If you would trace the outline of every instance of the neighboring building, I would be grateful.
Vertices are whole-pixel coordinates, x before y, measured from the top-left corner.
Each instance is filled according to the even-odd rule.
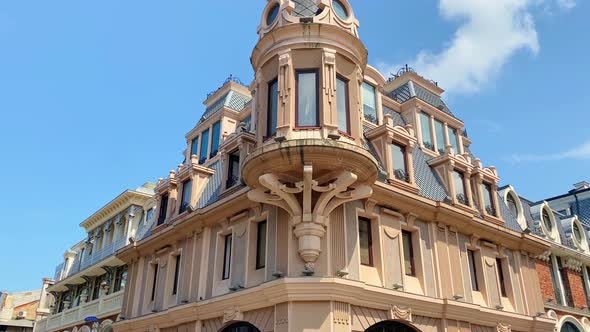
[[[548,316],[557,319],[557,330],[565,332],[590,331],[590,311],[588,310],[590,282],[590,249],[588,243],[590,220],[590,187],[586,181],[575,185],[575,189],[564,195],[534,203],[518,196],[512,187],[502,188],[501,193],[506,203],[510,208],[512,215],[516,216],[520,223],[532,233],[550,241],[552,246],[549,251],[538,257],[537,270],[540,281],[540,286]]]
[[[554,331],[556,321],[546,317],[536,269],[536,257],[549,251],[551,243],[526,231],[526,224],[513,215],[497,191],[499,177],[495,167],[485,167],[470,151],[471,140],[465,135],[464,125],[441,100],[442,88],[406,68],[388,81],[367,62],[367,52],[356,31],[359,25],[347,0],[268,0],[258,29],[259,39],[251,58],[255,80],[247,87],[232,79],[205,99],[206,112],[186,138],[185,162],[157,184],[156,226],[144,237],[138,237],[116,255],[128,265],[129,276],[120,319],[114,326],[115,331],[215,332],[386,331],[485,331]]]
[[[70,332],[110,331],[111,325],[117,318],[121,310],[123,295],[127,280],[127,265],[113,254],[131,242],[135,236],[142,237],[151,228],[153,221],[152,217],[155,205],[153,184],[148,183],[135,190],[125,191],[80,224],[88,234],[87,238],[79,242],[64,253],[63,261],[56,269],[54,279],[44,279],[44,290],[41,294],[41,301],[44,306],[39,309],[46,317],[37,322],[35,332],[65,331]]]
[[[0,332],[32,332],[35,320],[36,320],[36,311],[39,304],[41,290],[37,290],[33,291],[13,293],[0,292]]]

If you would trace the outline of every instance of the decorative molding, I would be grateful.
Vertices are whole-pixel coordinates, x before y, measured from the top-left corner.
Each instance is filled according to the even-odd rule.
[[[534,257],[534,258],[545,262],[549,262],[550,260],[551,254],[552,254],[550,250],[549,250],[547,251],[546,251],[542,254]]]
[[[403,321],[412,322],[412,309],[408,307],[401,307],[397,305],[393,305],[390,311],[390,316],[392,320],[399,320]]]
[[[512,329],[510,324],[508,324],[498,323],[497,328],[497,332],[512,332]]]
[[[223,319],[223,324],[224,324],[231,321],[239,321],[243,320],[243,314],[240,310],[238,306],[234,306],[227,308],[224,310]]]
[[[564,268],[565,266],[565,268],[578,273],[581,272],[582,268],[582,262],[574,257],[569,256],[565,258]]]
[[[391,239],[395,239],[399,236],[400,232],[396,229],[389,227],[383,227],[385,234]]]

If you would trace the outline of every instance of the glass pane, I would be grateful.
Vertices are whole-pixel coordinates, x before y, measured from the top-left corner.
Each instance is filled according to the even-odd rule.
[[[338,77],[337,82],[337,113],[338,129],[343,132],[349,133],[348,108],[348,83]]]
[[[228,235],[225,237],[224,252],[223,273],[223,280],[229,279],[230,275],[231,258],[232,240],[232,235]]]
[[[190,199],[192,187],[192,181],[188,181],[183,184],[181,203],[179,213],[182,213],[186,211],[190,205]]]
[[[198,142],[198,137],[194,139],[193,138],[191,145],[191,157],[192,155],[196,155],[198,156],[199,149]]]
[[[485,183],[482,185],[484,200],[484,209],[485,207],[487,213],[491,215],[495,215],[495,209],[493,204],[492,191],[491,185]]]
[[[432,138],[430,117],[427,113],[422,113],[421,112],[420,117],[422,136],[423,145],[427,148],[431,150],[434,150],[434,146]]]
[[[458,201],[463,204],[467,205],[467,199],[465,195],[465,190],[464,179],[463,174],[457,171],[453,171],[453,178],[455,189],[455,195]]]
[[[199,163],[203,163],[207,160],[208,154],[207,155],[209,140],[209,129],[207,129],[201,134],[200,149],[200,156]]]
[[[277,126],[278,106],[278,80],[269,83],[268,113],[267,126],[267,137],[271,137],[275,135]]]
[[[545,208],[542,213],[542,216],[543,222],[547,230],[550,231],[552,230],[552,223],[549,214]]]
[[[412,238],[411,233],[404,231],[402,234],[403,244],[404,256],[404,260],[405,274],[409,276],[414,276],[415,272],[413,254],[413,249]]]
[[[277,3],[277,5],[274,5],[269,11],[267,15],[266,22],[267,26],[271,25],[275,20],[277,18],[279,11],[280,7]]]
[[[448,129],[449,143],[450,144],[452,145],[454,153],[458,154],[460,153],[459,148],[459,137],[457,134],[457,130],[449,127]]]
[[[317,84],[317,73],[313,72],[308,73],[298,73],[298,105],[298,127],[314,127],[318,126]]]
[[[437,149],[439,153],[443,154],[445,151],[446,145],[444,131],[444,125],[442,122],[435,120],[435,130],[437,145]]]
[[[470,274],[471,280],[472,290],[477,291],[479,291],[479,288],[477,278],[477,271],[476,266],[475,253],[471,250],[467,250],[469,261]]]
[[[378,123],[377,119],[376,104],[376,94],[375,87],[365,82],[364,82],[362,86],[363,94],[363,111],[365,120],[376,124]]]
[[[393,165],[394,175],[396,179],[403,181],[408,181],[407,167],[406,163],[405,148],[396,144],[392,144],[392,153]]]
[[[267,225],[266,221],[258,223],[257,228],[257,248],[256,265],[256,269],[260,269],[265,267],[266,257],[266,235]]]
[[[512,195],[513,194],[509,194],[507,199],[508,205],[509,208],[511,213],[514,217],[518,217],[518,210],[515,199],[514,198]]]
[[[345,20],[348,18],[348,14],[343,4],[338,0],[333,0],[332,2],[332,6],[336,14],[340,19]]]
[[[239,150],[234,152],[229,155],[228,172],[228,176],[227,181],[226,188],[230,188],[237,184],[240,178],[239,170],[240,172],[239,165],[240,159]]]
[[[370,220],[364,219],[359,219],[359,232],[360,252],[361,264],[366,265],[372,265],[371,240],[371,229]]]
[[[220,123],[219,121],[213,124],[212,135],[211,150],[210,157],[213,157],[218,153],[220,140]]]

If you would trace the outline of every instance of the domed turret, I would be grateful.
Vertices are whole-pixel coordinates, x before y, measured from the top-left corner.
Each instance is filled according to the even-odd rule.
[[[372,194],[372,185],[377,177],[378,169],[376,160],[363,146],[362,84],[367,63],[367,51],[358,37],[358,23],[347,0],[270,0],[265,8],[258,32],[260,37],[251,58],[256,77],[251,87],[253,98],[253,121],[256,125],[257,149],[250,153],[242,168],[242,178],[253,190],[248,194],[251,200],[280,207],[290,214],[295,235],[299,240],[299,254],[305,264],[306,271],[313,273],[315,262],[320,254],[320,243],[326,231],[330,212],[346,202],[366,198]]]

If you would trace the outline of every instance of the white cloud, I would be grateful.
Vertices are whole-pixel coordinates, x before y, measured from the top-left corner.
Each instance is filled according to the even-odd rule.
[[[437,54],[424,49],[412,61],[408,61],[421,75],[439,82],[444,89],[452,93],[469,93],[476,92],[492,80],[497,75],[508,60],[518,51],[527,50],[535,54],[539,53],[540,48],[533,18],[534,8],[556,1],[561,8],[571,8],[576,5],[574,0],[439,0],[439,10],[442,17],[449,21],[462,21],[447,47]],[[386,73],[395,72],[402,66],[382,63],[379,67]]]
[[[567,151],[547,154],[516,154],[512,155],[506,159],[511,162],[517,163],[528,162],[550,161],[567,160],[590,160],[590,140],[589,140]]]
[[[576,0],[557,0],[557,4],[559,7],[560,8],[566,10],[570,10],[576,7]]]

